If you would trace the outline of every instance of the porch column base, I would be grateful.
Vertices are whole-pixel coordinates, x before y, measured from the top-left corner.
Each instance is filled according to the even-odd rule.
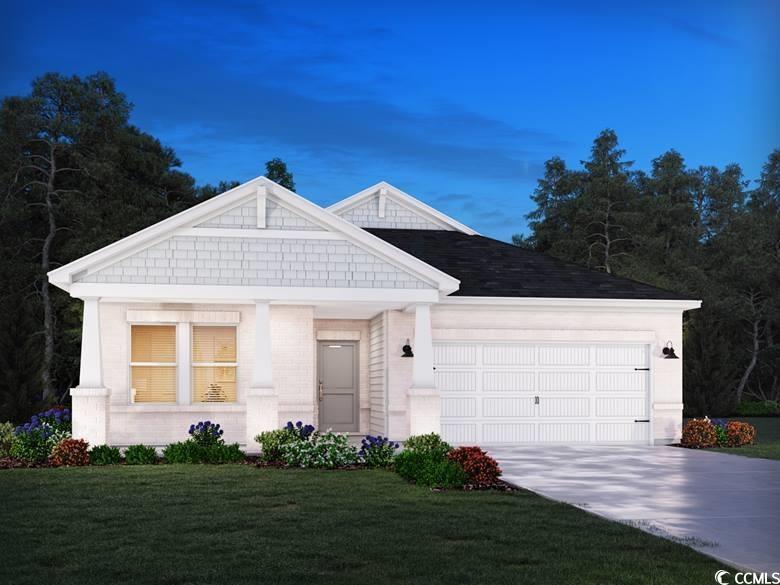
[[[410,436],[431,433],[441,434],[440,413],[440,392],[435,388],[411,388],[408,392],[408,402],[407,415],[409,424]]]
[[[255,441],[255,437],[261,433],[279,428],[278,395],[274,388],[248,388],[246,402],[246,444],[248,450],[256,450],[260,447]]]
[[[92,447],[107,444],[108,418],[108,403],[110,392],[108,388],[87,388],[77,387],[70,390],[72,401],[71,415],[72,419],[72,436],[77,439],[82,439],[88,442]]]

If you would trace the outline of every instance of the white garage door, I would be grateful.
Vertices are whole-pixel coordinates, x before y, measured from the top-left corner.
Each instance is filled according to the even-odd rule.
[[[436,382],[441,394],[441,424],[443,438],[454,444],[538,443],[647,443],[649,439],[649,347],[643,344],[605,344],[440,342],[435,345]]]

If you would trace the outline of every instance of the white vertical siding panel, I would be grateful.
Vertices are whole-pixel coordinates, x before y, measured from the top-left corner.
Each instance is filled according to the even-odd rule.
[[[387,400],[386,367],[386,324],[385,313],[381,313],[369,322],[369,388],[370,404],[369,425],[370,433],[375,435],[387,433],[386,423],[387,419],[387,412],[386,408]]]

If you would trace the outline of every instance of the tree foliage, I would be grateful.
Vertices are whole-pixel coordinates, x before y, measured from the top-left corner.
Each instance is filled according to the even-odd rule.
[[[279,158],[274,158],[266,162],[266,177],[291,191],[295,191],[295,185],[292,173],[289,171],[285,162]]]
[[[570,169],[558,156],[548,160],[533,197],[536,207],[528,216],[531,234],[513,236],[514,243],[600,270],[632,278],[702,299],[703,308],[685,315],[684,403],[688,414],[728,414],[744,399],[777,400],[780,396],[780,154],[780,149],[771,153],[753,190],[738,166],[688,168],[681,154],[672,149],[653,160],[649,173],[632,170],[613,130],[605,130],[595,139],[590,158],[578,169]]]
[[[197,187],[193,178],[180,170],[181,164],[173,150],[128,122],[132,106],[105,72],[79,78],[50,73],[34,80],[29,95],[5,97],[0,105],[0,253],[4,256],[0,266],[0,420],[22,420],[46,404],[68,401],[68,389],[77,384],[81,321],[81,303],[49,285],[45,273],[237,185],[235,181]],[[275,158],[274,168],[286,169],[284,163]]]

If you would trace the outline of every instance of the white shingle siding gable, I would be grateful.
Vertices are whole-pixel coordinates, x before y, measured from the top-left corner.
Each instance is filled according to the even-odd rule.
[[[197,227],[235,229],[258,229],[257,222],[257,203],[254,199],[244,204],[240,205],[197,225]],[[287,208],[274,201],[269,199],[266,204],[266,228],[278,230],[322,230],[322,228]]]
[[[340,214],[343,219],[363,228],[385,228],[431,230],[444,230],[453,231],[453,228],[443,223],[435,223],[418,213],[401,205],[388,196],[385,201],[385,210],[384,217],[379,217],[379,196],[377,195],[358,205]]]
[[[368,288],[417,289],[431,289],[433,286],[348,242],[341,240],[214,237],[210,236],[176,236],[93,273],[80,278],[79,282],[105,283],[256,286]]]

